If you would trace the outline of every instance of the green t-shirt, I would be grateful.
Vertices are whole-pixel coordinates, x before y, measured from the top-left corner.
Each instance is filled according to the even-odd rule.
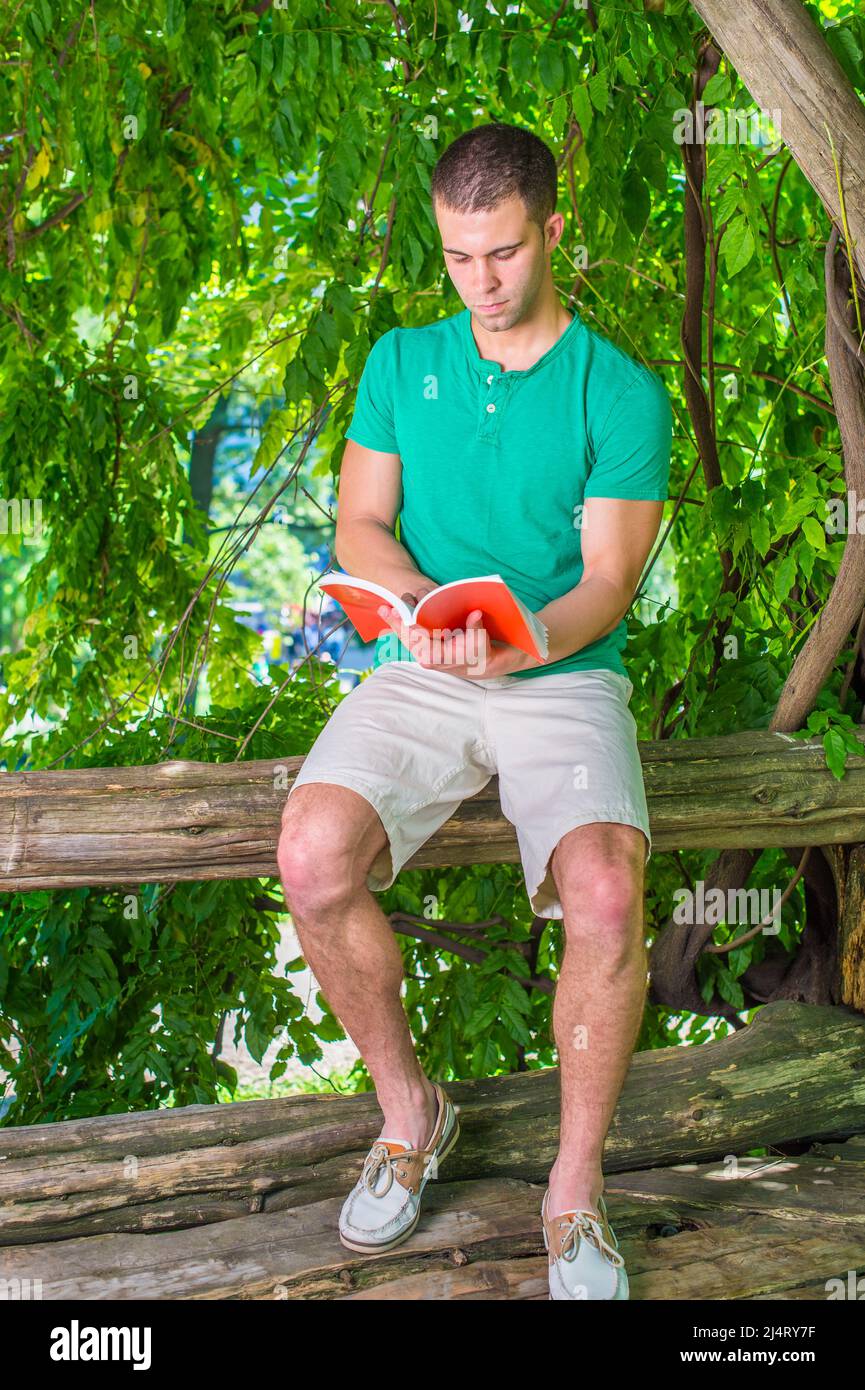
[[[529,369],[504,371],[497,362],[481,359],[466,310],[422,327],[391,329],[375,342],[365,364],[347,437],[370,449],[401,455],[403,496],[396,535],[420,570],[438,583],[498,572],[533,612],[578,585],[583,572],[580,536],[581,505],[587,497],[667,500],[672,428],[670,400],[659,378],[574,315],[560,338]],[[610,633],[556,662],[514,674],[527,677],[578,669],[607,668],[628,677],[622,658],[628,631],[624,618]],[[415,659],[393,634],[384,634],[377,640],[374,664]]]

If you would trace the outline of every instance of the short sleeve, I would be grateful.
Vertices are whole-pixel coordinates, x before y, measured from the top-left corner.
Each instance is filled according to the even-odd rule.
[[[354,412],[345,437],[375,451],[391,453],[399,453],[395,431],[393,406],[394,396],[394,372],[393,353],[397,329],[391,329],[380,337],[372,346],[366,360],[357,390]]]
[[[619,395],[592,445],[592,462],[583,497],[613,498],[635,500],[667,500],[672,438],[672,412],[667,389],[654,373],[644,371]]]

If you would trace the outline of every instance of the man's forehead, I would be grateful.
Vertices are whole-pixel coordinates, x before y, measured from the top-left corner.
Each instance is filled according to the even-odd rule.
[[[443,207],[435,209],[444,250],[455,253],[486,255],[493,252],[512,248],[524,243],[526,239],[526,214],[521,200],[499,204],[493,209],[463,214]]]

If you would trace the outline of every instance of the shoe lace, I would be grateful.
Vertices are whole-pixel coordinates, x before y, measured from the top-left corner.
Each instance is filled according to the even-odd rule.
[[[611,1245],[604,1237],[599,1221],[591,1211],[579,1210],[567,1225],[561,1248],[561,1257],[569,1261],[576,1258],[580,1236],[584,1234],[615,1267],[623,1267],[625,1262],[623,1257],[615,1246]]]
[[[425,1165],[429,1162],[430,1155],[425,1151],[410,1149],[391,1154],[386,1144],[375,1143],[367,1155],[361,1175],[361,1181],[373,1196],[384,1197],[393,1183],[395,1165],[401,1164],[418,1153],[424,1152]],[[386,1168],[387,1178],[385,1185],[379,1192],[375,1190],[382,1167]]]

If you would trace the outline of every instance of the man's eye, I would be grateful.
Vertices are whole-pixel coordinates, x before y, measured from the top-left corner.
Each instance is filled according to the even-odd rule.
[[[515,250],[510,251],[510,252],[497,255],[497,259],[504,260],[510,260],[515,254]],[[466,257],[455,257],[453,259],[458,264],[464,264],[470,258]]]

